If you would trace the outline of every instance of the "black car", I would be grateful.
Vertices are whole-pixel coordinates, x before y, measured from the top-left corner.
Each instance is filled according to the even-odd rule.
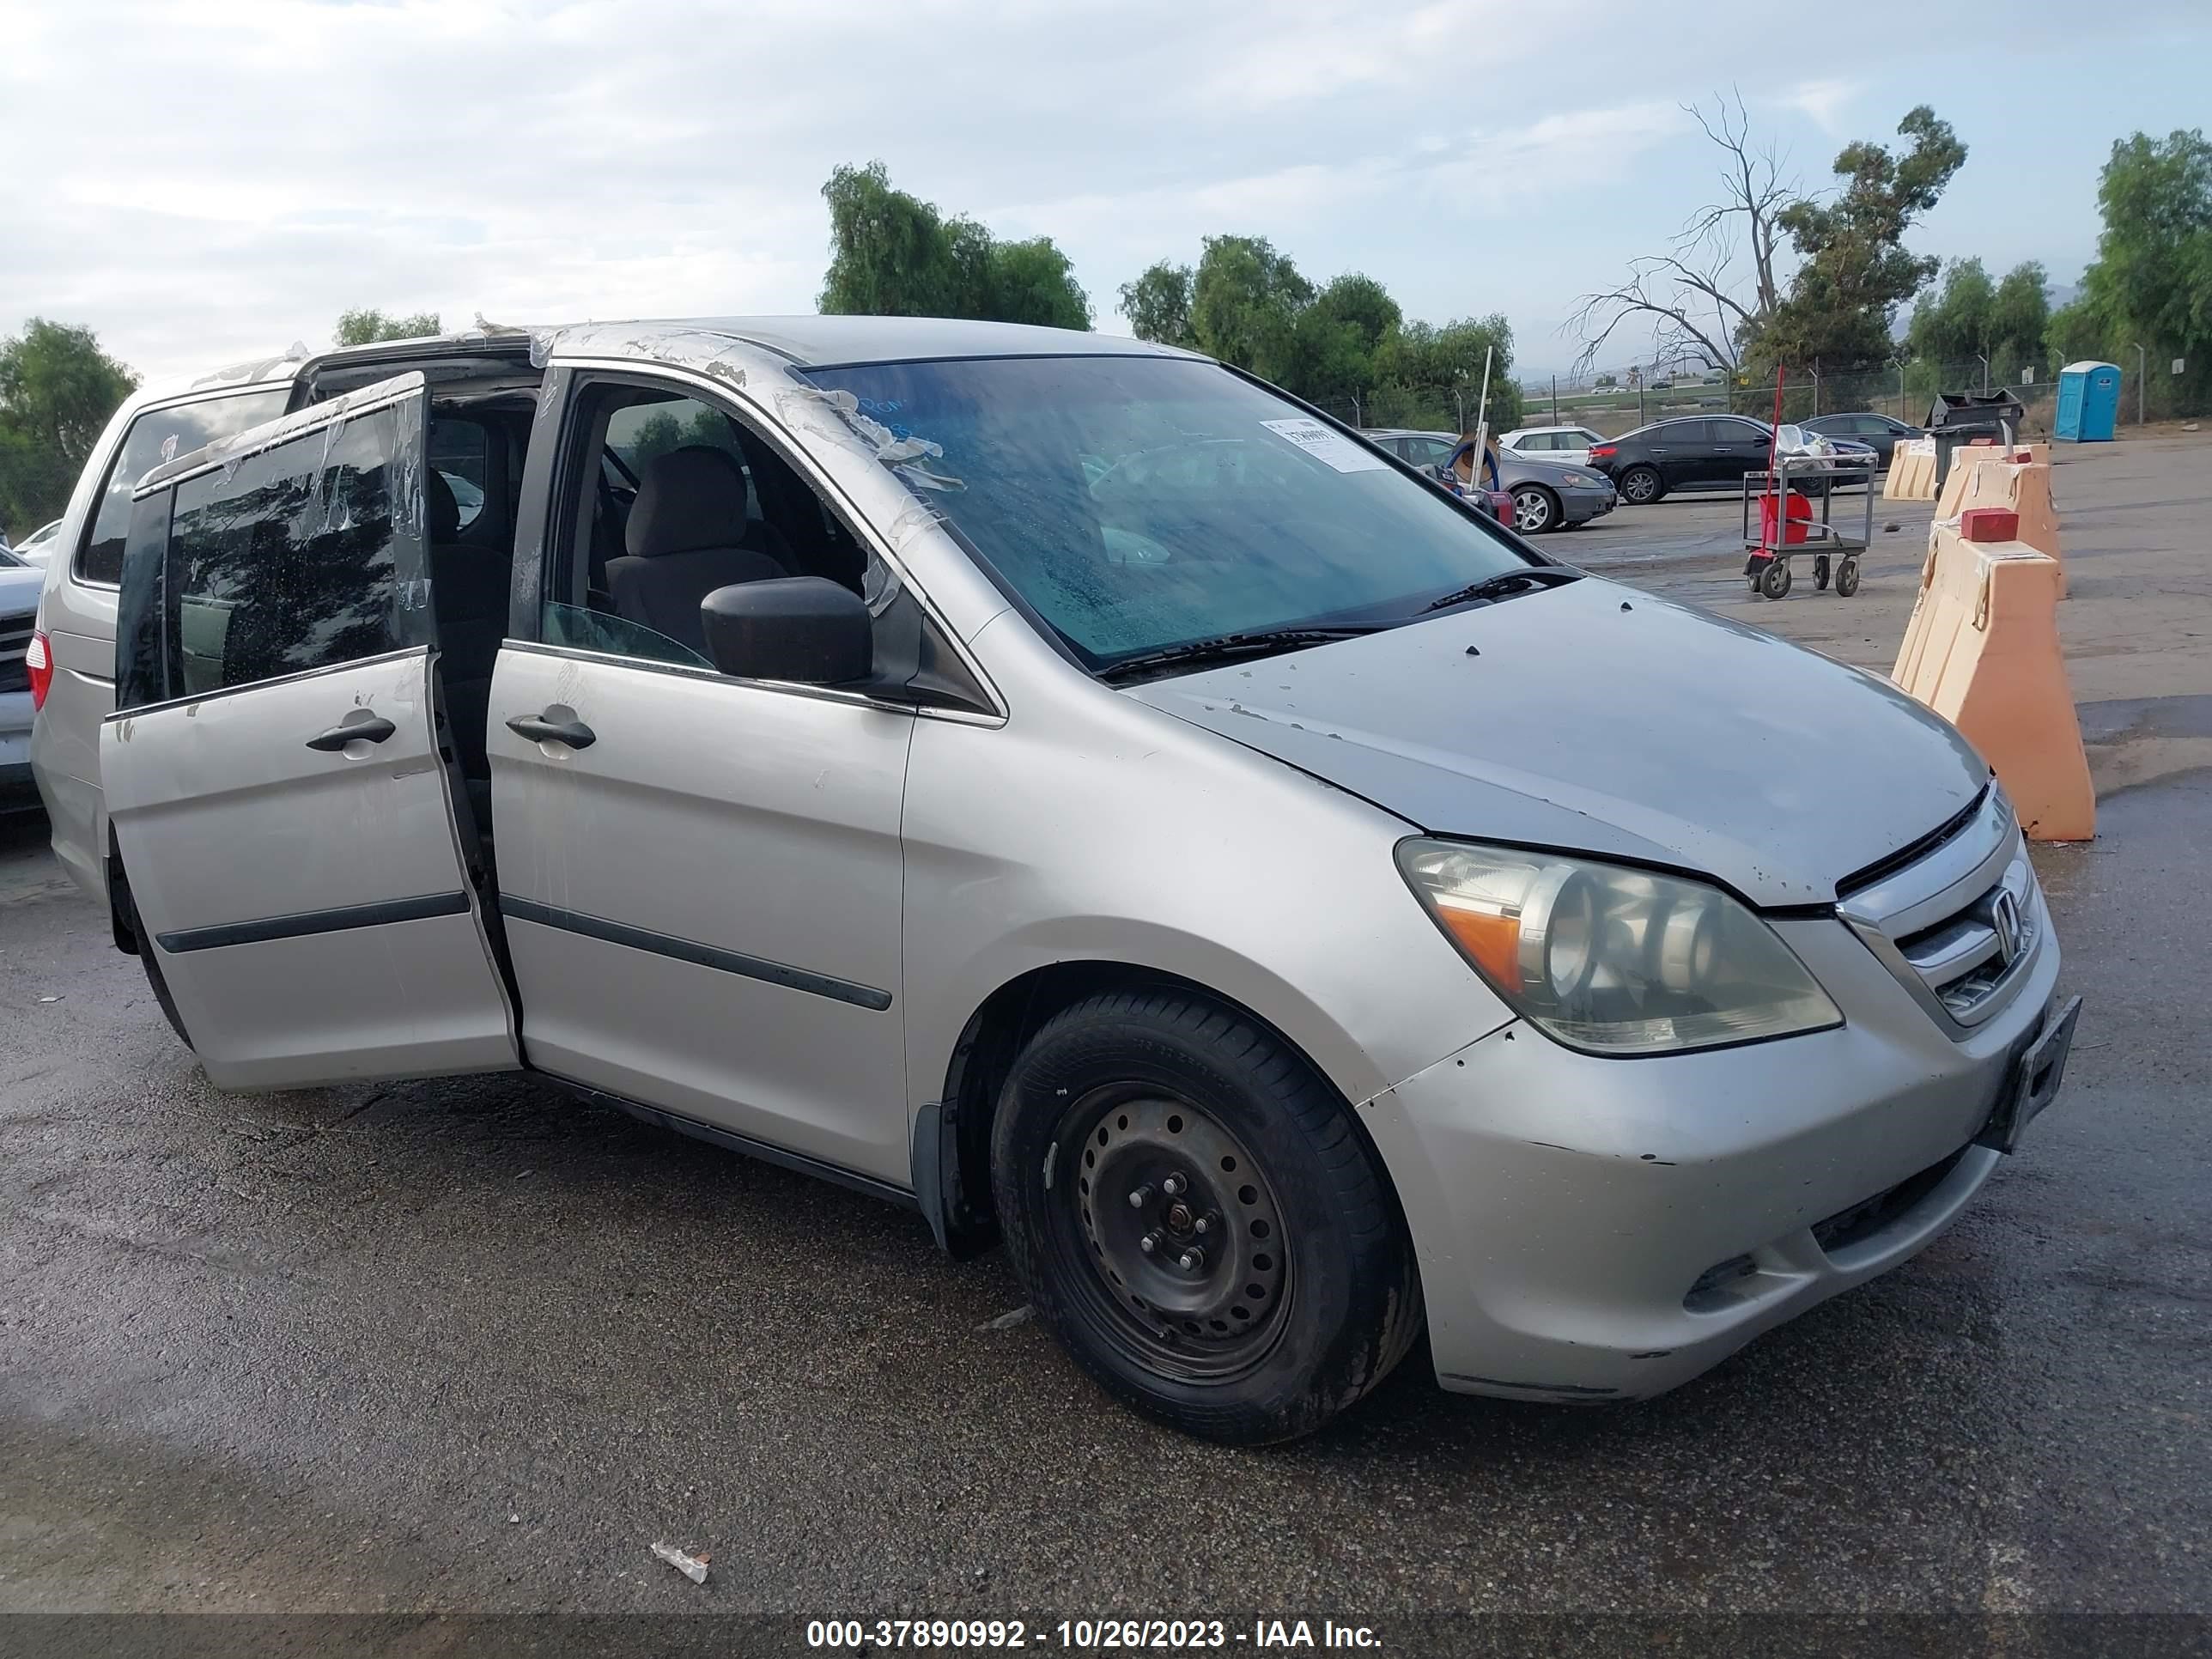
[[[1744,475],[1768,465],[1772,434],[1764,423],[1738,416],[1675,417],[1656,422],[1590,448],[1589,465],[1612,477],[1625,505],[1645,505],[1676,489],[1739,486]]]
[[[1896,443],[1923,435],[1923,429],[1876,411],[1861,411],[1820,416],[1799,423],[1807,429],[1832,438],[1850,440],[1875,449],[1880,468],[1887,469]]]

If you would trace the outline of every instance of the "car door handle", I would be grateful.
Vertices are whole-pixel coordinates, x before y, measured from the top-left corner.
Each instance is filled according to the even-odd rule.
[[[356,741],[380,744],[394,735],[398,728],[389,720],[377,715],[367,720],[336,726],[307,740],[306,747],[325,752],[342,752],[349,744]]]
[[[505,721],[507,727],[524,738],[538,742],[557,742],[576,750],[586,749],[596,741],[596,732],[580,720],[556,721],[537,716],[519,716]]]

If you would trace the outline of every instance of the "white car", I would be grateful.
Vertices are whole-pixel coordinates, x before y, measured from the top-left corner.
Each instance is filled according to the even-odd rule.
[[[63,521],[58,519],[40,527],[23,542],[11,550],[18,557],[33,565],[43,567],[56,539]]]
[[[1589,446],[1603,441],[1602,435],[1583,426],[1556,425],[1521,428],[1507,433],[1500,441],[1501,447],[1520,453],[1571,465],[1588,465]]]

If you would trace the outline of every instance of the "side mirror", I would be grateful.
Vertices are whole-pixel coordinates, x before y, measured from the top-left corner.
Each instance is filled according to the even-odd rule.
[[[711,592],[701,604],[702,627],[710,657],[718,671],[732,677],[836,686],[868,678],[872,671],[873,640],[872,619],[865,602],[852,592],[824,578],[810,576],[775,579],[732,585]]]

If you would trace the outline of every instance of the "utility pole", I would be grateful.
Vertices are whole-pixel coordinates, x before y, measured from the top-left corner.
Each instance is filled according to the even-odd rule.
[[[1900,356],[1893,356],[1890,361],[1898,368],[1899,378],[1899,398],[1898,419],[1901,422],[1909,423],[1909,417],[1906,412],[1905,360]]]
[[[2138,427],[2145,423],[2145,393],[2147,383],[2147,351],[2143,345],[2138,343],[2132,347],[2138,352]]]
[[[1988,393],[1990,387],[1989,360],[1986,356],[1978,353],[1977,357],[1981,365],[1981,392],[1985,397]]]
[[[1554,374],[1551,378],[1551,389],[1552,421],[1554,425],[1559,424],[1559,413],[1557,377]]]
[[[1812,416],[1817,419],[1820,412],[1820,375],[1817,360],[1811,371],[1812,388]]]

